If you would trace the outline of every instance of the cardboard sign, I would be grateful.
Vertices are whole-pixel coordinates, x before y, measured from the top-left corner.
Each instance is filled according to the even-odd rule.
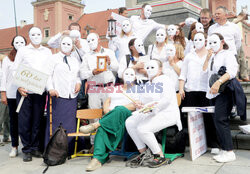
[[[113,18],[114,19],[116,20],[116,34],[118,37],[121,33],[122,29],[122,24],[123,20],[129,19],[116,13],[112,12],[111,15]]]
[[[148,63],[146,62],[150,61],[150,56],[148,55],[144,55],[146,56],[140,56],[138,62]]]
[[[25,89],[34,93],[42,95],[42,92],[43,94],[47,82],[48,76],[47,74],[43,73],[31,68],[24,65],[20,64],[17,70],[13,80],[13,83],[18,86],[21,87],[25,88]]]

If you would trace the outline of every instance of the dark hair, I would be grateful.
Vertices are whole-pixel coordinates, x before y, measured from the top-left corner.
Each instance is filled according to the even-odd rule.
[[[78,26],[81,32],[81,26],[76,22],[71,23],[68,27],[68,30],[71,30],[71,27],[74,26]]]
[[[224,41],[223,48],[224,50],[228,50],[229,48],[228,44],[226,43],[223,36],[219,33],[212,33],[218,36],[221,41]]]
[[[118,13],[121,14],[128,9],[125,7],[121,7],[118,9]]]
[[[136,38],[134,38],[130,40],[128,44],[128,45],[130,52],[131,56],[133,54],[131,48],[129,47],[134,46],[134,41],[135,43]]]
[[[145,6],[150,5],[148,3],[144,3],[142,6],[143,10],[145,7]]]
[[[8,57],[12,62],[16,59],[15,58],[17,51],[14,46],[14,41],[17,36],[16,36],[14,37],[13,38],[11,44],[12,48],[13,47],[9,54],[8,53]],[[21,36],[24,40],[25,42],[25,46],[27,43],[26,39],[22,36]]]
[[[211,11],[207,8],[203,8],[200,12],[201,15],[202,13],[205,14],[209,13],[209,16],[212,17],[212,15]]]

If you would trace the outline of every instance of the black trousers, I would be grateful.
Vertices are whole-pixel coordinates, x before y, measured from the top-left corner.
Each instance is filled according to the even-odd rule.
[[[9,110],[10,122],[10,133],[12,145],[12,147],[17,147],[19,145],[19,141],[18,126],[18,115],[16,111],[17,106],[16,99],[7,99],[8,103]]]
[[[222,150],[226,150],[227,151],[233,150],[233,145],[230,127],[229,122],[229,116],[231,113],[231,111],[233,106],[232,95],[232,91],[231,93],[230,89],[226,88],[224,92],[219,95],[215,98],[211,100],[212,104],[216,105],[215,106],[214,119],[216,130],[219,140]]]
[[[213,114],[207,113],[203,113],[204,124],[205,126],[205,130],[207,141],[207,142],[208,147],[215,148],[220,148],[218,138],[216,132],[215,124],[213,120]],[[199,107],[210,106],[210,102],[209,99],[206,98],[206,92],[198,91],[194,91],[190,92],[185,92],[185,98],[181,106],[184,107]],[[187,128],[187,116],[183,114],[181,114],[182,121],[184,129],[185,128]]]
[[[34,94],[30,94],[26,97],[25,98],[19,113],[18,115],[19,119],[18,125],[19,127],[19,133],[23,146],[22,150],[24,154],[25,153],[38,150],[39,142],[39,138],[40,124],[42,117],[44,114],[45,105],[46,99],[46,93],[43,93],[43,95]],[[19,92],[17,90],[17,103],[19,103],[21,96]]]

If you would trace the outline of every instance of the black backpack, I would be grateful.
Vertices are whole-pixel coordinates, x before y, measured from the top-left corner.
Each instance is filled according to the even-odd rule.
[[[49,166],[53,166],[62,164],[66,161],[68,154],[68,140],[66,132],[66,130],[60,125],[56,130],[52,136],[48,144],[47,145],[43,155],[43,159],[45,164],[47,164],[47,168],[42,172],[44,173],[46,172]]]

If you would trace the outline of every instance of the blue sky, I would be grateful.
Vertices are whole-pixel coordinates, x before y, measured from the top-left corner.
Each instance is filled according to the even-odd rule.
[[[110,8],[118,8],[122,6],[125,6],[125,0],[84,0],[84,1],[86,5],[84,12],[86,13],[90,13],[98,11],[102,11],[107,9]],[[14,15],[13,4],[13,0],[0,0],[0,21],[1,21],[0,25],[0,29],[5,28],[14,27],[15,25]],[[18,26],[19,25],[21,20],[26,20],[28,24],[32,24],[33,22],[33,7],[31,4],[32,1],[35,1],[33,0],[15,0],[16,4],[17,22]],[[237,10],[241,10],[241,5],[248,5],[248,11],[250,11],[250,0],[237,0]]]

